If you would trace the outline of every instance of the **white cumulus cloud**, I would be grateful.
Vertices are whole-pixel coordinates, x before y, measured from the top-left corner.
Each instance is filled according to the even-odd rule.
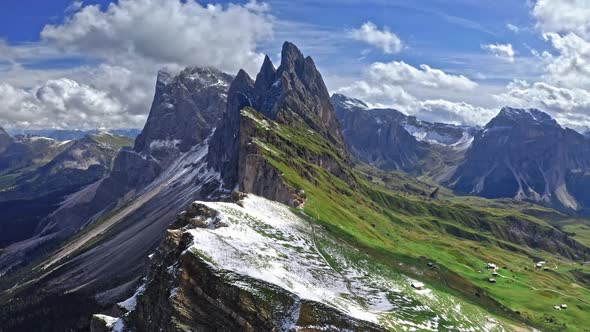
[[[477,83],[462,75],[454,75],[446,73],[439,69],[434,69],[427,65],[423,64],[416,68],[402,61],[393,61],[388,63],[378,62],[371,64],[369,71],[369,76],[372,81],[382,83],[394,84],[407,87],[410,86],[419,86],[423,88],[440,89],[465,90],[470,90],[477,87]]]
[[[392,107],[408,114],[415,115],[421,119],[429,121],[437,121],[461,124],[482,124],[490,119],[496,112],[486,108],[475,106],[462,100],[465,94],[472,94],[478,87],[477,83],[462,75],[453,75],[426,65],[422,65],[417,68],[403,62],[392,61],[388,63],[376,62],[370,66],[364,78],[339,88],[334,91],[351,97],[358,98],[375,107]]]
[[[266,7],[256,3],[250,3],[244,6],[230,4],[226,6],[209,4],[204,6],[193,0],[184,1],[174,0],[121,0],[117,3],[111,3],[104,12],[99,5],[89,5],[81,8],[61,24],[45,26],[41,33],[42,39],[67,51],[92,55],[109,62],[123,63],[137,61],[138,58],[161,64],[196,65],[214,66],[224,70],[234,72],[241,68],[255,70],[263,55],[256,51],[257,42],[272,36],[272,18],[265,13]]]
[[[547,55],[547,59],[549,63],[546,68],[545,79],[551,83],[564,87],[581,88],[590,89],[590,42],[584,39],[572,32],[564,35],[560,35],[556,33],[547,33],[543,36],[549,41],[557,52],[556,56]]]
[[[386,27],[380,30],[373,22],[366,22],[359,28],[353,30],[350,34],[351,38],[364,42],[381,50],[386,53],[397,53],[401,51],[403,47],[403,44],[400,38]]]
[[[0,84],[0,97],[3,101],[0,105],[0,117],[4,119],[17,127],[45,128],[49,127],[62,128],[82,128],[87,129],[100,127],[108,124],[112,128],[120,127],[117,123],[131,124],[137,127],[145,119],[143,115],[134,115],[126,111],[126,107],[117,99],[102,91],[66,78],[47,81],[43,84],[28,90],[20,89],[4,83]]]
[[[489,51],[489,52],[497,57],[510,62],[514,62],[515,52],[512,45],[510,44],[500,44],[499,43],[495,44],[481,45],[482,49]]]
[[[258,44],[272,37],[274,19],[269,13],[269,5],[254,0],[243,5],[230,4],[226,5],[202,4],[194,0],[120,0],[102,8],[98,5],[86,5],[78,0],[66,10],[66,17],[62,22],[45,26],[40,33],[40,42],[17,45],[10,45],[0,39],[0,101],[0,124],[7,127],[95,128],[103,125],[107,127],[141,127],[147,116],[153,96],[157,70],[163,67],[178,70],[187,66],[213,66],[232,74],[241,68],[255,74],[264,56],[257,49]],[[23,64],[52,59],[73,58],[99,63],[95,65],[85,65],[68,69],[35,69]]]
[[[586,38],[590,38],[590,4],[588,0],[537,0],[534,5],[532,12],[533,16],[537,19],[537,25],[541,30],[545,32],[564,33],[573,32]]]

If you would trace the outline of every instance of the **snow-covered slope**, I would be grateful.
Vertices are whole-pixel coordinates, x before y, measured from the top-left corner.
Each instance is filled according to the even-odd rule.
[[[205,206],[216,213],[193,218],[193,224],[199,227],[184,231],[193,242],[181,255],[192,255],[205,264],[214,274],[225,275],[229,273],[262,281],[294,294],[302,301],[314,301],[331,307],[349,317],[379,325],[387,329],[410,331],[435,331],[442,330],[465,331],[504,331],[504,326],[481,310],[454,297],[428,288],[421,290],[414,289],[411,285],[416,280],[398,273],[371,258],[360,251],[333,238],[308,217],[282,204],[252,195],[248,196],[238,203],[216,202],[196,202],[197,205]],[[252,283],[233,277],[225,281],[239,288],[253,292]],[[179,295],[178,286],[169,288],[169,301],[176,304],[184,295]],[[166,269],[173,275],[181,273],[179,263],[175,263]],[[153,292],[154,283],[147,287],[147,292]],[[212,285],[194,285],[203,289]],[[293,324],[301,320],[294,317]]]

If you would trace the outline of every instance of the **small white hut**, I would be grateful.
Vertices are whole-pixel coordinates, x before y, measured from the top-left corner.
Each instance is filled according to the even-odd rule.
[[[414,288],[418,290],[421,290],[425,288],[425,285],[421,282],[419,282],[415,281],[417,282],[413,282],[412,281],[411,286]]]

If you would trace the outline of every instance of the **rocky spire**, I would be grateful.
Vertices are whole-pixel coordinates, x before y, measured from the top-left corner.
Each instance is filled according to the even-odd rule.
[[[297,113],[313,129],[317,131],[334,143],[338,147],[344,151],[344,143],[329,94],[322,77],[315,65],[313,59],[309,56],[305,58],[298,48],[293,44],[289,42],[284,42],[281,54],[281,65],[277,70],[277,74],[280,78],[282,90],[282,95],[275,110],[277,119],[287,118],[286,114],[279,114],[291,111]]]
[[[313,130],[319,133],[333,143],[335,147],[345,154],[344,143],[327,88],[311,57],[305,58],[298,48],[290,42],[285,42],[282,49],[280,66],[275,70],[270,58],[266,56],[254,83],[245,71],[241,70],[232,83],[228,93],[227,110],[222,125],[218,128],[212,141],[208,158],[211,166],[222,173],[222,178],[227,188],[235,185],[238,178],[240,131],[240,111],[248,105],[272,120],[288,125],[294,125],[303,121]]]
[[[231,84],[228,92],[227,105],[226,111],[219,127],[216,131],[211,141],[208,156],[208,161],[209,165],[221,173],[223,182],[230,187],[237,183],[238,175],[239,146],[240,132],[240,110],[245,107],[253,107],[254,89],[254,82],[244,70],[240,70]]]
[[[304,61],[304,57],[300,50],[293,44],[287,41],[282,45],[280,71],[301,72],[303,65]]]
[[[256,89],[261,91],[268,90],[271,86],[276,80],[276,70],[272,62],[268,56],[265,56],[261,69],[257,76],[255,85]]]

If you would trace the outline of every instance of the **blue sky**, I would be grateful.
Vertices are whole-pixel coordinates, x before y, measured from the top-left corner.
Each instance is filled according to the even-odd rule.
[[[425,63],[437,68],[443,68],[450,72],[477,71],[479,63],[469,57],[473,55],[487,55],[480,45],[495,43],[511,43],[519,53],[529,53],[527,46],[542,49],[548,47],[538,34],[528,33],[525,29],[533,30],[534,22],[530,15],[530,8],[526,1],[503,0],[493,1],[453,1],[454,5],[449,5],[449,1],[434,0],[420,1],[401,1],[397,0],[383,1],[319,1],[299,0],[295,6],[292,1],[266,1],[270,5],[272,14],[279,20],[290,21],[309,25],[308,29],[317,29],[325,33],[340,34],[370,21],[379,26],[387,26],[405,41],[406,49],[398,54],[388,55],[374,50],[362,57],[363,50],[370,50],[360,42],[335,37],[330,51],[314,53],[315,42],[307,34],[299,35],[295,30],[276,35],[292,40],[323,65],[330,67],[336,61],[367,63],[374,61],[400,60],[415,65]],[[35,1],[31,0],[8,0],[0,4],[0,36],[11,44],[38,42],[41,29],[48,24],[60,24],[68,14],[68,7],[72,6],[72,0]],[[280,49],[280,42],[276,38],[260,46],[261,51],[276,57]],[[47,66],[67,66],[69,60],[72,66],[79,65],[79,60],[66,59],[46,63]],[[110,4],[110,0],[96,1],[86,0],[83,5],[98,4],[104,9]],[[525,32],[516,34],[505,26],[509,23],[522,28]],[[241,3],[237,1],[204,1],[200,3]],[[346,66],[346,70],[359,71],[360,67]],[[42,66],[43,62],[31,65]]]
[[[56,0],[50,1],[6,0],[0,6],[0,96],[13,103],[0,109],[0,125],[11,127],[40,127],[141,126],[148,112],[156,71],[161,67],[177,70],[187,65],[211,65],[232,73],[242,66],[253,76],[263,53],[278,61],[281,41],[290,40],[315,59],[331,91],[345,93],[374,105],[393,107],[428,120],[483,125],[505,104],[543,108],[561,122],[573,127],[587,125],[588,96],[584,92],[587,77],[564,66],[568,63],[584,63],[590,57],[584,49],[589,38],[590,0],[500,0],[350,1],[273,0],[262,2],[231,1],[155,0],[87,1]],[[576,13],[562,19],[552,14],[557,11],[572,12]],[[121,17],[132,17],[132,24]],[[566,68],[568,79],[563,79]]]

